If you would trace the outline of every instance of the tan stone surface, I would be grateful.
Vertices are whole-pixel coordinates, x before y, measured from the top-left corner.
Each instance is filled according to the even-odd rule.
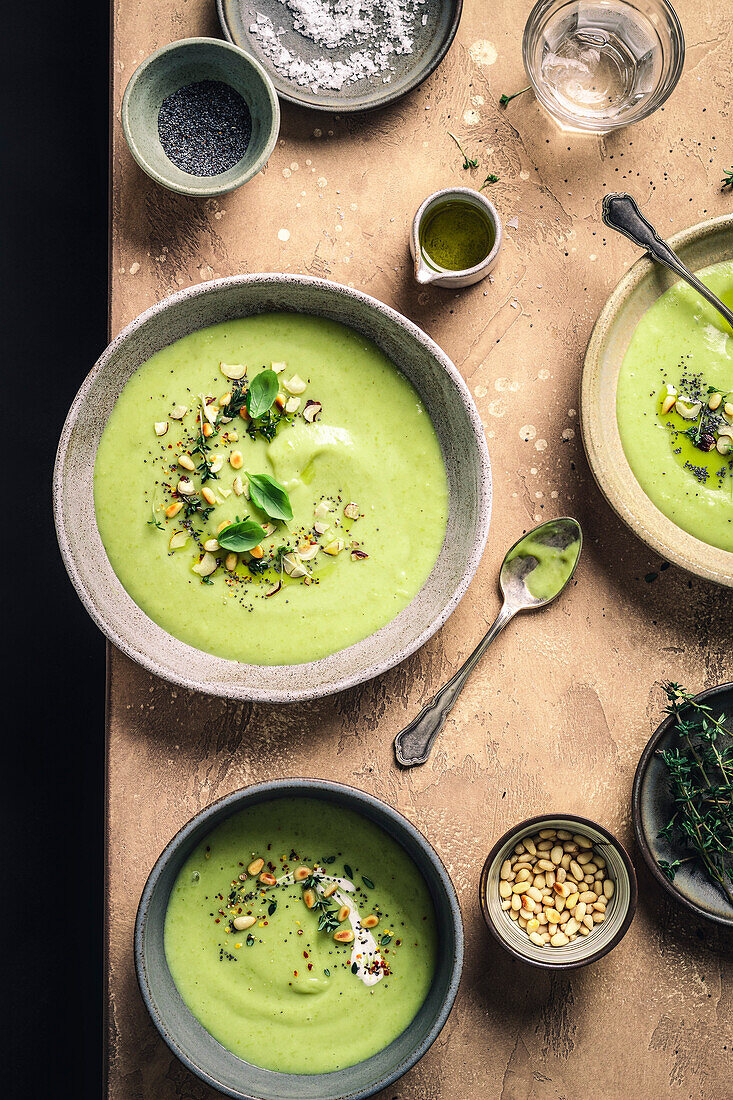
[[[494,473],[494,510],[489,546],[471,591],[446,626],[419,654],[377,681],[333,699],[289,707],[233,705],[171,689],[112,650],[109,654],[109,1095],[117,1100],[214,1097],[171,1057],[147,1018],[135,984],[132,960],[133,916],[147,873],[171,834],[208,801],[262,777],[306,775],[342,780],[367,789],[401,809],[432,840],[455,879],[468,934],[464,977],[453,1015],[429,1055],[385,1096],[411,1100],[631,1098],[732,1096],[733,989],[729,938],[676,909],[640,866],[639,914],[622,944],[599,964],[566,977],[549,977],[513,962],[487,935],[479,910],[476,884],[485,854],[502,830],[530,814],[564,808],[599,819],[632,847],[629,800],[635,763],[660,714],[659,678],[673,677],[698,690],[730,677],[731,595],[659,564],[604,505],[585,464],[576,413],[582,356],[594,318],[613,285],[637,254],[625,240],[606,239],[599,218],[603,188],[629,188],[664,233],[732,208],[718,181],[730,162],[732,9],[713,0],[682,0],[677,4],[688,40],[687,70],[670,104],[647,122],[605,140],[562,136],[526,95],[501,111],[498,96],[523,86],[519,38],[529,2],[467,0],[459,35],[443,66],[423,87],[390,109],[363,117],[320,116],[284,105],[281,140],[265,172],[238,193],[204,204],[159,190],[135,166],[120,135],[119,105],[126,80],[142,57],[171,39],[217,31],[212,0],[118,0],[115,6],[111,330],[115,332],[145,307],[181,286],[231,273],[276,270],[321,274],[366,290],[406,313],[442,344],[466,377],[486,426]],[[504,549],[537,519],[566,513],[579,516],[587,542],[573,591],[542,616],[520,618],[503,633],[464,692],[427,767],[402,774],[393,763],[392,738],[473,648],[499,608],[496,574]],[[458,294],[418,288],[409,277],[408,228],[419,201],[434,188],[484,179],[463,172],[449,128],[501,178],[490,192],[504,220],[516,217],[493,280]],[[491,66],[471,59],[493,53],[474,46],[487,39],[499,55]]]

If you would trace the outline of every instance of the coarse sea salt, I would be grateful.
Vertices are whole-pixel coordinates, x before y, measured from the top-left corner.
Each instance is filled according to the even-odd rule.
[[[285,17],[287,11],[292,20],[292,31],[276,26],[268,16],[257,11],[249,29],[264,54],[282,77],[314,92],[340,89],[359,80],[380,75],[384,83],[390,82],[395,71],[395,56],[410,54],[413,50],[415,21],[426,0],[279,0]],[[333,59],[327,56],[305,56],[309,51],[299,52],[293,41],[293,34],[306,38],[325,50],[340,50],[340,57]],[[422,14],[421,25],[425,26],[428,18]],[[287,34],[291,48],[282,41]]]

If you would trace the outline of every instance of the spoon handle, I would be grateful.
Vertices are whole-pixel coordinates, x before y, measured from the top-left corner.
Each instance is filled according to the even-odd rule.
[[[468,677],[491,642],[516,613],[516,609],[512,609],[505,603],[493,625],[468,658],[452,677],[437,693],[433,699],[397,736],[394,743],[395,753],[398,763],[405,768],[423,764],[427,761],[433,744]]]
[[[661,239],[655,230],[643,216],[635,200],[628,193],[611,193],[604,196],[602,207],[602,218],[603,222],[649,252],[652,257],[667,267],[684,280],[721,313],[730,325],[733,326],[733,312],[724,305],[681,261],[665,241]]]

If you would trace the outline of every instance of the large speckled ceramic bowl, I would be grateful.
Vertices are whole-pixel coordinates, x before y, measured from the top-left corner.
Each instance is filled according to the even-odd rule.
[[[272,82],[260,64],[236,45],[209,38],[192,38],[177,41],[161,47],[143,61],[130,78],[124,94],[121,111],[121,121],[125,137],[135,161],[153,180],[172,191],[195,197],[208,198],[232,191],[249,181],[264,167],[276,144],[280,122],[279,104]],[[252,130],[248,146],[240,160],[226,171],[213,176],[196,176],[182,170],[169,159],[160,142],[158,131],[158,117],[161,105],[166,98],[183,87],[202,81],[220,81],[230,86],[243,97],[250,111]]]
[[[518,959],[538,967],[550,970],[567,970],[585,966],[601,958],[620,942],[632,922],[637,902],[637,886],[635,872],[629,856],[618,840],[601,825],[583,817],[565,814],[546,814],[528,819],[506,832],[497,842],[487,857],[480,879],[480,904],[487,927],[502,946]],[[585,835],[605,858],[608,872],[615,885],[614,897],[607,904],[606,919],[588,934],[564,946],[535,945],[523,929],[502,910],[499,889],[501,865],[512,853],[516,844],[528,836],[532,836],[544,829],[558,829]]]
[[[144,312],[116,337],[90,372],[73,403],[62,432],[54,474],[54,509],[60,548],[72,582],[92,618],[117,647],[146,668],[181,686],[231,698],[279,702],[327,695],[365,681],[389,669],[420,647],[447,619],[467,589],[481,557],[488,533],[491,505],[490,464],[481,421],[465,383],[447,356],[425,333],[395,311],[367,295],[327,281],[298,275],[260,274],[221,279],[178,292]],[[398,616],[366,639],[324,659],[297,665],[263,666],[244,664],[208,654],[177,640],[152,621],[131,599],[110,567],[96,524],[93,493],[93,470],[99,440],[116,399],[134,371],[154,353],[178,339],[207,325],[266,311],[291,311],[318,315],[346,324],[374,341],[415,386],[435,426],[447,472],[449,495],[447,532],[438,560],[421,590]]]
[[[645,312],[678,279],[664,267],[644,257],[636,262],[615,288],[600,314],[593,330],[586,354],[581,387],[581,422],[584,445],[593,474],[602,492],[611,506],[636,535],[662,557],[699,576],[724,585],[733,586],[733,553],[706,544],[680,528],[653,504],[637,480],[625,456],[616,419],[616,392],[622,362],[635,328]],[[733,215],[725,215],[695,225],[669,238],[669,243],[689,269],[695,271],[733,257]]]
[[[137,976],[143,999],[159,1032],[174,1054],[203,1081],[236,1100],[361,1100],[392,1084],[416,1063],[432,1045],[447,1020],[458,989],[463,961],[463,929],[459,905],[449,875],[428,841],[397,811],[370,795],[350,787],[326,781],[307,779],[282,779],[253,786],[229,795],[200,812],[171,840],[153,868],[142,895],[136,920],[134,946]],[[385,1049],[362,1062],[339,1071],[316,1075],[278,1073],[250,1065],[220,1045],[203,1027],[185,1005],[173,981],[165,957],[163,934],[168,900],[179,871],[196,845],[223,820],[247,807],[275,799],[314,798],[358,812],[384,830],[405,849],[427,882],[435,910],[439,945],[437,967],[427,998],[409,1027]]]
[[[659,834],[675,813],[674,798],[669,786],[667,769],[659,754],[662,750],[674,748],[679,739],[674,730],[672,716],[668,716],[661,723],[645,747],[636,770],[632,791],[632,814],[636,841],[649,869],[658,882],[675,900],[701,917],[733,928],[733,907],[720,888],[708,878],[699,860],[686,858],[691,853]],[[705,690],[694,698],[710,707],[717,718],[722,714],[733,717],[733,681]],[[670,862],[678,858],[684,859],[672,882],[660,867],[659,860]]]

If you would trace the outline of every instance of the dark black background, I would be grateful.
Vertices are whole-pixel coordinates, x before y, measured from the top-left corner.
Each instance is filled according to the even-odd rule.
[[[83,378],[107,342],[107,273],[109,14],[105,0],[41,0],[34,4],[4,4],[2,90],[0,97],[0,179],[2,187],[2,376],[4,556],[2,610],[5,666],[3,776],[8,831],[4,837],[2,989],[7,1000],[4,1036],[9,1048],[0,1076],[6,1097],[100,1096],[102,1089],[102,1003],[105,660],[103,639],[86,615],[65,574],[57,548],[51,514],[51,475],[56,444],[68,406]]]

